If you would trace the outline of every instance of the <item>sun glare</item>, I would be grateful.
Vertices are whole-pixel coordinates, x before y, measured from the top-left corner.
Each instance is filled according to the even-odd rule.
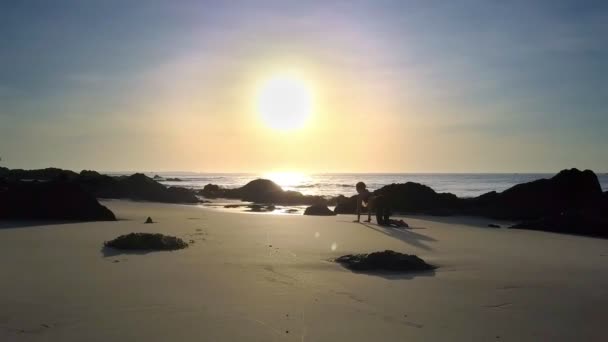
[[[304,81],[292,75],[285,74],[272,77],[261,85],[257,97],[257,109],[264,122],[271,128],[283,131],[287,131],[302,128],[306,122],[312,111],[313,101],[311,91]]]
[[[310,181],[310,178],[306,174],[293,172],[273,172],[269,173],[263,174],[263,178],[269,179],[285,189],[290,189],[306,183]]]

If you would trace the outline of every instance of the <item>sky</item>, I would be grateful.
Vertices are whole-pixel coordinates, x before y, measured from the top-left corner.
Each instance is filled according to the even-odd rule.
[[[63,167],[68,169],[234,172],[552,172],[571,167],[608,172],[608,1],[404,1],[253,1],[34,1],[2,0],[0,10],[0,165],[15,168]],[[271,77],[287,71],[297,73],[314,96],[314,107],[304,126],[292,131],[276,131],[262,120],[255,103],[260,86]]]

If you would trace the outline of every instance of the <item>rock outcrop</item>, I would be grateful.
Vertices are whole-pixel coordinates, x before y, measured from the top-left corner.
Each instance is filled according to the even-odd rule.
[[[318,204],[307,207],[304,212],[304,215],[321,216],[332,216],[336,215],[336,213],[328,208],[326,205],[322,204]]]
[[[199,200],[192,190],[176,187],[167,187],[148,177],[141,173],[137,173],[130,176],[113,177],[99,174],[91,174],[83,175],[82,172],[78,181],[84,187],[97,197],[102,198],[125,199],[140,200],[171,203],[198,203]]]
[[[36,169],[32,170],[14,169],[0,168],[0,178],[3,178],[8,181],[25,180],[60,180],[64,181],[74,179],[78,177],[78,174],[72,171],[55,168]]]
[[[326,200],[320,196],[307,196],[295,191],[285,191],[278,185],[270,180],[264,179],[256,179],[239,188],[232,189],[222,188],[213,184],[206,185],[198,194],[207,198],[220,198],[237,199],[257,203],[270,203],[282,205],[309,205],[321,203],[325,203]]]
[[[116,221],[114,214],[107,208],[99,203],[96,198],[76,184],[64,181],[15,181],[7,182],[0,182],[0,219],[38,219],[61,220],[90,221]]]
[[[554,214],[536,219],[524,221],[513,226],[511,228],[546,231],[580,235],[587,235],[608,238],[608,215],[606,215],[608,208],[604,208],[604,213],[592,210],[569,210],[559,214]]]
[[[391,205],[393,210],[403,212],[425,213],[432,214],[449,214],[455,212],[462,207],[463,202],[456,195],[449,193],[438,193],[428,186],[412,182],[408,182],[404,184],[393,184],[382,187],[374,192],[375,195],[383,195]]]
[[[602,190],[596,175],[590,170],[581,171],[577,169],[562,170],[555,176],[549,179],[542,179],[531,182],[516,185],[500,193],[492,192],[467,200],[465,213],[490,217],[494,218],[526,220],[556,215],[568,210],[577,210],[596,205],[602,199]]]
[[[25,180],[54,181],[60,181],[72,183],[78,185],[96,197],[101,198],[126,199],[141,200],[172,203],[198,203],[199,199],[195,195],[194,191],[188,189],[176,187],[166,187],[153,179],[148,177],[141,173],[137,173],[130,176],[119,176],[115,177],[101,174],[95,171],[83,170],[79,174],[72,171],[52,168],[38,170],[4,169],[0,169],[0,179],[10,182]]]
[[[453,214],[463,208],[464,202],[456,196],[450,193],[438,193],[429,187],[418,183],[410,182],[399,184],[391,184],[383,187],[373,192],[374,195],[381,195],[386,197],[393,211],[408,213],[419,213],[435,215]],[[350,197],[339,196],[331,200],[336,202],[335,212],[339,214],[351,214],[356,212],[357,202],[357,195]]]

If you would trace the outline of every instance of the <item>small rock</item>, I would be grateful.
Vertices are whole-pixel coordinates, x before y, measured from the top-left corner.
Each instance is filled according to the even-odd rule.
[[[489,224],[488,223],[487,227],[494,228],[501,228],[501,226],[497,224],[491,224],[493,223]]]
[[[336,215],[336,213],[330,210],[326,205],[318,204],[306,208],[304,212],[304,215],[325,216],[332,216]]]
[[[154,222],[151,217],[148,217],[145,222],[145,224],[150,224],[154,223]]]
[[[352,270],[357,271],[388,271],[399,272],[434,270],[437,267],[427,264],[425,261],[415,255],[411,255],[400,253],[390,250],[384,250],[386,251],[367,254],[346,255],[338,258],[335,261]]]
[[[117,249],[128,250],[173,250],[182,249],[188,247],[188,244],[180,238],[161,234],[141,233],[131,233],[126,235],[122,235],[113,240],[104,242],[105,246]]]

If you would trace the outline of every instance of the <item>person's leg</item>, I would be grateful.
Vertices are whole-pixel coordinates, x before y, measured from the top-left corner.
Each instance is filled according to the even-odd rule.
[[[383,221],[386,223],[384,224],[389,224],[390,222],[390,209],[389,207],[385,205],[383,209]]]
[[[377,207],[376,208],[376,218],[377,222],[379,225],[383,225],[384,224],[383,213],[383,208],[379,206]]]
[[[380,197],[377,197],[375,202],[376,210],[376,216],[377,222],[379,225],[383,225],[388,224],[388,223],[389,222],[384,219],[385,209],[385,204],[384,199],[382,196],[378,196]]]

